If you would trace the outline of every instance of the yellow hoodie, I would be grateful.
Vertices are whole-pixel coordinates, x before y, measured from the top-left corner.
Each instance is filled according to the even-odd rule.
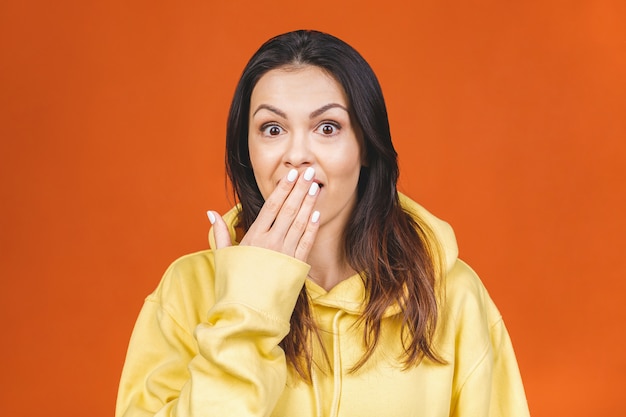
[[[194,417],[206,416],[363,417],[433,417],[456,416],[479,417],[529,417],[525,395],[512,346],[502,318],[477,275],[459,259],[454,235],[449,225],[433,216],[420,206],[402,195],[402,204],[432,228],[445,255],[445,295],[436,332],[435,349],[447,362],[444,366],[425,359],[417,366],[404,371],[401,360],[400,321],[392,307],[383,320],[380,341],[373,356],[355,373],[348,372],[362,355],[362,327],[354,325],[363,308],[364,286],[358,275],[348,278],[327,292],[307,278],[308,265],[288,256],[262,248],[234,246],[217,250],[207,250],[180,258],[170,266],[156,290],[146,299],[132,335],[118,393],[116,417],[161,416]],[[318,351],[312,384],[301,382],[287,366],[284,353],[278,344],[289,331],[289,320],[302,284],[306,285],[330,363],[322,359]],[[233,236],[234,208],[225,217]]]

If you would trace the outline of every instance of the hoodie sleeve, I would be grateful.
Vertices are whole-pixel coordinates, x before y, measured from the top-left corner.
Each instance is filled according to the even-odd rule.
[[[161,416],[269,416],[284,389],[286,378],[286,362],[284,353],[278,344],[289,331],[289,320],[309,268],[306,264],[279,253],[259,248],[235,246],[214,251],[214,262],[177,262],[169,268],[156,292],[147,299],[133,331],[120,383],[116,412],[116,417]],[[194,317],[194,312],[206,305],[207,311],[204,317]]]

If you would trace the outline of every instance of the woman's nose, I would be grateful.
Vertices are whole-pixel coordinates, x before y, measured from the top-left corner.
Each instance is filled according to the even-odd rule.
[[[308,139],[305,135],[293,135],[289,140],[283,158],[286,165],[297,167],[302,166],[311,165],[314,159]]]

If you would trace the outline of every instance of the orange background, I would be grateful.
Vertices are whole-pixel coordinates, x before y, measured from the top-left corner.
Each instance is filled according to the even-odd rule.
[[[0,98],[1,248],[0,325],[2,330],[0,400],[5,415],[111,416],[129,335],[144,297],[155,287],[167,265],[178,256],[207,247],[205,209],[228,209],[223,170],[225,117],[236,81],[248,57],[269,36],[302,27],[328,31],[351,43],[367,58],[380,78],[388,104],[393,134],[401,159],[401,189],[455,226],[463,257],[478,271],[504,315],[513,339],[533,416],[623,416],[623,380],[626,369],[624,236],[626,137],[626,5],[624,1],[495,1],[418,2],[382,1],[256,2],[52,1],[4,0],[0,6]]]

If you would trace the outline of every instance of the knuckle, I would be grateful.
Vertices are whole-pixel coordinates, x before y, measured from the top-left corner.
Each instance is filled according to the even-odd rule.
[[[275,200],[276,199],[269,198],[264,204],[267,209],[272,212],[276,212],[280,210],[281,204],[280,202]]]
[[[287,181],[281,180],[278,185],[278,189],[279,188],[285,191],[289,191],[294,185],[294,183],[290,183]]]
[[[307,252],[311,249],[312,245],[312,241],[306,238],[304,238],[300,240],[298,247],[300,250],[306,253]]]
[[[285,204],[281,210],[281,214],[285,215],[289,217],[294,217],[297,213],[299,209],[300,208],[289,204]]]
[[[303,221],[300,219],[295,219],[293,223],[292,224],[292,228],[296,231],[302,233],[306,228],[308,222],[307,221]]]

